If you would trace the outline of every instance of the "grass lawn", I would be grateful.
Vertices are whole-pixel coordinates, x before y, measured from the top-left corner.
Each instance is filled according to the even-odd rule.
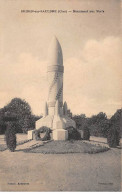
[[[25,152],[37,153],[50,154],[57,154],[74,153],[87,153],[91,154],[107,151],[109,150],[109,148],[104,146],[96,145],[89,143],[84,143],[83,141],[79,140],[75,141],[77,140],[72,140],[68,141],[53,141],[45,143],[43,146],[40,146],[36,148],[32,149],[25,150]]]
[[[28,153],[22,151],[26,149],[27,145],[31,145],[33,141],[17,146],[16,152],[11,152],[7,150],[0,152],[1,161],[0,159],[0,175],[1,191],[53,191],[116,191],[121,191],[121,149],[116,148],[112,148],[105,152],[101,152],[94,154],[85,153],[88,148],[93,151],[97,149],[97,151],[102,150],[100,145],[98,145],[100,140],[98,139],[93,142],[97,144],[95,147],[91,141],[86,144],[81,141],[74,141],[73,144],[71,140],[66,142],[64,141],[60,142],[54,141],[46,143],[42,146],[36,148],[32,150],[28,151]],[[73,153],[63,153],[59,155],[55,154],[44,154],[39,151],[48,147],[48,152],[57,148],[57,152],[61,152],[57,146],[58,143],[63,150],[72,152],[71,151],[72,148]],[[27,140],[27,135],[22,135],[18,134],[17,137],[17,142]],[[5,136],[0,136],[0,145],[5,144],[3,137]],[[75,149],[79,150],[80,153],[74,153]],[[102,146],[103,149],[107,144]],[[24,183],[28,185],[20,185]],[[104,142],[107,140],[103,140]],[[20,149],[22,146],[22,150]]]

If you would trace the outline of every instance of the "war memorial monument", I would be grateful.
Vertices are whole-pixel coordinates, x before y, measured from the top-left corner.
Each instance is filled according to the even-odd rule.
[[[59,42],[55,36],[54,36],[51,42],[48,53],[47,75],[48,83],[48,97],[46,102],[45,103],[45,107],[43,115],[43,117],[36,122],[36,129],[41,128],[39,127],[45,126],[51,128],[53,131],[53,140],[67,140],[68,138],[68,130],[67,132],[66,128],[72,126],[75,128],[76,126],[75,121],[68,117],[67,112],[67,104],[65,101],[63,104],[63,75],[64,71],[63,60],[63,56],[61,46]],[[28,138],[32,138],[33,140],[33,132],[34,130],[30,131],[28,131]]]

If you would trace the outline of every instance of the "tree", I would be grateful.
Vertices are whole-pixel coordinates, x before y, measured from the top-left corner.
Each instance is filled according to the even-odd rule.
[[[119,145],[122,132],[121,133],[122,129],[122,109],[117,110],[116,112],[111,118],[109,122],[109,128],[107,138],[108,143],[110,147],[115,147]]]
[[[92,117],[87,120],[87,126],[89,127],[91,135],[96,136],[101,136],[99,137],[103,136],[101,137],[107,137],[108,127],[109,129],[109,123],[108,125],[109,120],[107,119],[107,115],[105,113],[101,112],[96,115],[93,115]]]
[[[118,138],[117,140],[118,137],[116,129],[115,130],[114,126],[111,125],[109,131],[108,129],[107,142],[110,147],[116,147],[118,144]]]
[[[4,134],[6,129],[6,125],[3,119],[4,118],[4,114],[3,109],[0,109],[0,134]]]
[[[84,126],[83,133],[83,140],[89,140],[90,138],[90,132],[88,126]]]
[[[3,117],[3,118],[8,117],[8,118],[10,117],[11,119],[11,116],[16,117],[17,121],[16,122],[17,129],[16,129],[18,133],[23,133],[21,132],[27,133],[28,129],[34,129],[35,127],[35,121],[39,118],[34,115],[32,115],[31,107],[30,106],[26,101],[19,98],[15,98],[13,99],[12,99],[10,103],[0,110],[0,112]]]
[[[76,129],[83,129],[83,128],[85,124],[87,119],[86,118],[85,114],[81,114],[79,115],[75,115],[71,118],[76,122]]]
[[[5,136],[6,144],[10,151],[13,152],[15,151],[16,145],[16,128],[14,123],[13,122],[9,122],[7,126],[7,131],[6,129]]]

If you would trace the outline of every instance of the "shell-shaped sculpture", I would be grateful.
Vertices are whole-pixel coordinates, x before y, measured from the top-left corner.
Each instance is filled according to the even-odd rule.
[[[48,54],[47,74],[48,84],[48,94],[47,103],[45,104],[44,113],[43,117],[37,121],[36,122],[36,129],[41,128],[39,127],[45,126],[50,128],[54,131],[53,132],[57,131],[56,135],[59,137],[57,139],[54,135],[53,139],[56,140],[65,140],[67,132],[65,129],[68,127],[72,126],[75,128],[76,126],[75,121],[68,117],[67,112],[67,104],[65,101],[63,106],[63,77],[64,71],[63,60],[63,56],[61,46],[59,42],[55,36],[54,36],[49,47]]]
[[[59,42],[55,36],[54,36],[49,47],[48,54],[48,66],[57,65],[63,65],[63,58],[61,46]]]

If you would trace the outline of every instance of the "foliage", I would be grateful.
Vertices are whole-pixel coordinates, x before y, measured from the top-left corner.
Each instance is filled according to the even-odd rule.
[[[15,123],[9,122],[8,126],[7,127],[7,131],[6,129],[5,136],[6,144],[10,151],[13,152],[15,151],[16,145],[16,128],[14,124]]]
[[[0,134],[6,133],[5,132],[7,127],[7,123],[6,119],[11,121],[12,119],[12,117],[17,119],[14,121],[14,125],[16,122],[16,132],[19,133],[27,133],[27,131],[31,129],[35,129],[35,122],[43,116],[37,117],[39,116],[32,115],[31,109],[29,105],[26,101],[19,98],[13,98],[10,103],[0,110]],[[76,129],[81,130],[83,130],[86,125],[89,129],[91,137],[92,136],[107,137],[109,132],[110,135],[110,127],[112,132],[113,130],[115,128],[117,132],[118,138],[117,137],[118,143],[116,144],[119,144],[120,137],[122,134],[122,113],[122,109],[120,109],[110,118],[112,119],[108,119],[105,113],[101,112],[96,115],[92,115],[94,116],[88,118],[85,114],[75,115],[71,118],[76,122]]]
[[[68,131],[68,138],[69,140],[73,139],[76,140],[80,140],[81,138],[81,134],[73,127],[71,126],[65,129]]]
[[[71,118],[76,122],[76,129],[83,129],[85,124],[86,124],[87,119],[85,115],[86,114],[81,114],[79,115],[75,115]]]
[[[12,116],[16,118],[17,133],[23,133],[21,132],[28,133],[26,132],[30,129],[34,129],[35,127],[35,121],[39,119],[39,117],[37,117],[34,115],[32,115],[31,109],[29,104],[26,101],[19,98],[16,98],[12,99],[10,103],[0,110],[0,125],[2,134],[4,132],[3,127],[1,124],[7,125],[6,124],[5,118],[6,119],[7,117],[9,121],[9,117],[11,122],[12,118],[11,120]]]
[[[42,127],[37,130],[35,130],[34,135],[35,133],[35,138],[36,140],[40,140],[44,141],[49,140],[51,139],[50,134],[52,132],[50,128],[44,126]],[[45,133],[44,137],[42,138],[40,137],[40,133]]]
[[[115,133],[117,133],[115,129],[112,127],[108,130],[107,142],[110,147],[116,147],[117,145],[117,134]]]
[[[89,129],[91,135],[94,136],[107,137],[107,134],[109,126],[109,120],[107,118],[106,114],[102,112],[101,112],[96,115],[91,116],[93,117],[88,118],[84,115],[86,114],[82,114],[73,116],[73,120],[75,120],[77,129],[79,129],[83,130],[86,125]]]
[[[0,124],[0,134],[4,134],[6,130],[6,125],[1,119]]]
[[[110,120],[108,133],[107,138],[108,143],[110,147],[115,147],[119,145],[121,136],[122,126],[122,109],[118,109],[120,110],[117,110],[115,114],[112,116]]]
[[[3,119],[4,115],[3,109],[0,109],[0,134],[4,134],[4,133],[6,130],[6,125]]]
[[[83,130],[83,140],[89,140],[90,138],[90,132],[88,126],[85,126]]]
[[[109,120],[107,118],[106,114],[102,112],[98,113],[100,114],[94,115],[88,120],[88,127],[89,125],[91,135],[95,136],[106,137],[107,135],[108,130],[109,126]]]

